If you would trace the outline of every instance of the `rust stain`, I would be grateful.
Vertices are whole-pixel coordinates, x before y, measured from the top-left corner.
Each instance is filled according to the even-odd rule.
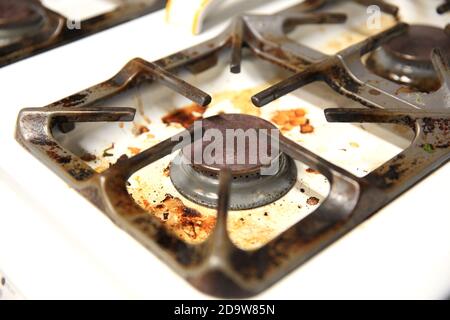
[[[185,128],[187,128],[193,124],[194,122],[203,118],[203,115],[206,110],[206,108],[195,103],[188,105],[174,111],[168,114],[162,118],[163,123],[170,124],[177,123],[181,125]]]
[[[204,215],[198,211],[185,205],[181,199],[173,196],[171,194],[167,194],[165,198],[158,204],[154,205],[150,204],[147,200],[143,199],[142,204],[147,211],[151,212],[162,221],[183,240],[193,243],[198,243],[203,241],[211,234],[216,222],[216,217]]]

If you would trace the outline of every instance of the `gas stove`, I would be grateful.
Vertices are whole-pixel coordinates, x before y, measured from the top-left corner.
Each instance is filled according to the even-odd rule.
[[[96,217],[95,228],[84,224],[109,253],[94,251],[97,259],[113,259],[129,266],[123,269],[101,266],[107,270],[133,271],[133,278],[147,277],[161,285],[168,279],[157,279],[166,267],[130,263],[142,259],[154,259],[147,249],[202,293],[222,297],[247,297],[262,293],[268,297],[282,289],[285,297],[357,297],[360,292],[320,293],[306,290],[318,285],[324,289],[323,279],[336,264],[340,274],[347,272],[346,282],[355,259],[342,252],[324,263],[323,256],[348,240],[362,247],[358,254],[382,258],[383,252],[367,252],[383,244],[384,251],[408,233],[404,227],[424,218],[420,202],[411,207],[408,194],[433,183],[423,196],[432,219],[426,219],[433,230],[425,232],[433,248],[425,255],[432,265],[421,262],[408,274],[426,277],[417,287],[427,290],[411,292],[409,283],[391,294],[398,297],[444,297],[448,292],[449,247],[445,245],[448,205],[438,197],[443,182],[448,175],[448,165],[440,169],[449,160],[449,42],[445,4],[428,5],[428,13],[436,24],[432,26],[408,17],[416,13],[418,4],[398,3],[398,7],[384,1],[316,1],[267,4],[267,12],[242,14],[224,29],[196,40],[198,44],[158,59],[133,58],[110,79],[90,77],[90,83],[100,82],[74,94],[64,87],[67,97],[43,107],[22,109],[17,119],[16,140],[78,193],[54,208],[66,219],[51,215],[52,221],[65,229],[69,221],[78,223],[98,213],[79,199],[81,194],[127,234],[121,232],[104,218]],[[210,132],[224,138],[229,130],[238,133],[232,140],[250,141],[241,148],[227,148],[227,139],[218,144],[223,147],[216,163],[204,158],[197,162],[194,158],[212,148]],[[417,258],[417,252],[408,253],[417,242],[407,237],[406,251],[383,254],[396,265],[376,277],[399,278],[399,268],[408,268],[400,261]],[[49,188],[41,191],[47,202],[59,202],[55,198],[71,191]],[[384,217],[373,237],[360,242],[350,237],[363,237],[379,215]],[[19,195],[25,189],[9,171],[4,174]],[[390,297],[391,293],[374,293],[373,286],[362,297]],[[84,209],[87,217],[66,216]],[[36,167],[36,160],[28,156],[26,163]],[[263,172],[275,164],[277,168],[269,174]],[[305,277],[313,275],[316,283],[305,281]],[[100,245],[81,242],[91,249]],[[132,247],[131,258],[125,251]],[[395,205],[406,200],[402,208]]]
[[[136,1],[118,1],[100,4],[96,6],[89,5],[98,15],[88,11],[80,16],[67,9],[69,5],[57,1],[23,0],[1,0],[0,5],[0,67],[30,56],[79,39],[157,10],[163,8],[165,1],[148,0]],[[56,5],[56,9],[63,9],[73,16],[66,16],[52,9]]]

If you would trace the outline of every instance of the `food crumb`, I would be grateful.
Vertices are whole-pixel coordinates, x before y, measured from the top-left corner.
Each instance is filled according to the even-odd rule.
[[[319,203],[319,199],[316,197],[311,197],[307,199],[307,204],[310,205],[317,205]]]
[[[80,156],[80,159],[86,162],[89,162],[94,161],[98,158],[95,155],[87,152],[85,153],[84,154]]]
[[[114,149],[115,145],[113,142],[110,147],[106,148],[103,152],[102,156],[105,157],[111,157],[114,155],[108,151],[110,151]]]
[[[272,121],[280,127],[282,131],[289,131],[298,126],[300,127],[302,133],[308,133],[313,132],[314,128],[309,123],[309,119],[305,118],[306,113],[304,109],[293,109],[289,110],[277,111],[273,117],[272,116]]]
[[[170,175],[170,163],[165,169],[164,167],[163,174],[164,176],[169,177]]]
[[[315,132],[314,131],[314,127],[308,123],[306,124],[302,126],[301,125],[300,132],[304,134],[309,133]]]
[[[132,155],[135,155],[141,152],[141,149],[134,147],[128,147],[128,149]]]
[[[139,124],[134,123],[134,128],[133,126],[132,133],[136,136],[138,136],[144,133],[150,132],[149,131],[149,130],[146,126]]]

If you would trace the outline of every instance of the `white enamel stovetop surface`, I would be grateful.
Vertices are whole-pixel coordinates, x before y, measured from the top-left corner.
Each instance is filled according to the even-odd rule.
[[[17,112],[24,107],[40,107],[107,79],[114,74],[129,60],[135,57],[141,57],[151,61],[202,41],[216,34],[224,25],[220,24],[197,38],[165,24],[162,11],[79,41],[0,69],[0,105],[2,112],[0,119],[1,152],[0,161],[0,274],[5,273],[9,289],[26,298],[108,298],[195,299],[207,298],[176,275],[154,256],[114,225],[99,211],[73,191],[60,179],[16,143],[13,136]],[[257,298],[278,299],[329,298],[444,298],[450,295],[450,203],[448,198],[450,166],[446,165],[320,254]],[[262,6],[261,12],[269,12],[296,2],[285,0]],[[411,10],[408,18],[417,19]],[[0,290],[7,291],[0,283]]]

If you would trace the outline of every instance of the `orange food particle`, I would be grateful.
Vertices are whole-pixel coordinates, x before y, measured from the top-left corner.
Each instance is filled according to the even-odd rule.
[[[140,153],[141,149],[134,147],[128,147],[128,149],[132,155],[136,155],[136,154]]]
[[[295,109],[295,114],[297,117],[301,117],[305,116],[306,112],[302,109]]]
[[[290,124],[294,126],[296,126],[300,125],[300,126],[304,125],[308,123],[308,119],[307,118],[302,116],[303,117],[296,117],[290,120]]]
[[[276,124],[282,128],[282,130],[288,131],[292,129],[293,127],[298,126],[302,126],[308,124],[309,120],[305,116],[306,112],[302,109],[293,109],[289,110],[277,111],[275,115],[272,117],[272,121]]]
[[[314,127],[312,125],[308,124],[301,126],[301,130],[300,128],[301,133],[312,133],[314,131]]]

